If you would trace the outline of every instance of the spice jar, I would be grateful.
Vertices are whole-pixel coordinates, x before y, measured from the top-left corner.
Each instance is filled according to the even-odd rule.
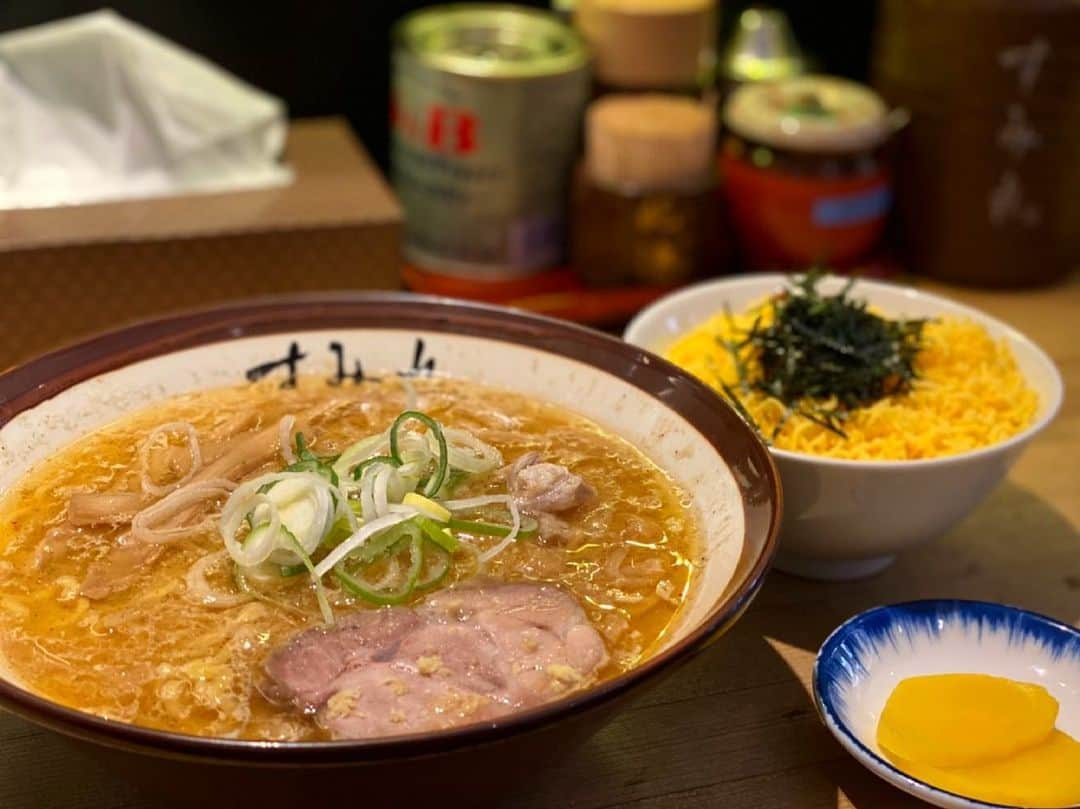
[[[586,113],[586,154],[575,176],[571,245],[572,262],[587,284],[597,286],[636,284],[670,286],[718,269],[721,256],[720,218],[715,187],[715,116],[711,107],[685,97],[647,94],[607,96],[592,103]]]
[[[874,91],[852,81],[826,76],[805,76],[774,82],[743,85],[734,91],[724,105],[721,162],[724,193],[744,264],[751,268],[797,268],[820,262],[840,267],[864,258],[881,237],[892,199],[891,176],[885,147],[899,122]]]

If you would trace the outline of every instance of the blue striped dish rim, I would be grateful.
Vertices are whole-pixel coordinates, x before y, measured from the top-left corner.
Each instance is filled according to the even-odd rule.
[[[1012,805],[987,802],[939,788],[905,773],[862,742],[849,728],[834,706],[842,700],[837,691],[840,678],[852,679],[847,670],[834,660],[851,634],[860,629],[876,640],[890,639],[889,630],[900,620],[918,624],[934,635],[940,632],[939,620],[959,617],[966,621],[978,621],[980,633],[987,623],[992,631],[1006,626],[1011,637],[1033,638],[1049,649],[1055,659],[1067,653],[1080,657],[1080,629],[1036,612],[998,603],[959,599],[928,599],[875,607],[847,619],[826,638],[816,657],[812,674],[812,687],[815,706],[824,724],[845,746],[858,751],[897,778],[913,787],[966,803],[973,807],[996,809],[1019,809]],[[867,673],[858,658],[863,650],[857,647],[851,656],[863,673]]]

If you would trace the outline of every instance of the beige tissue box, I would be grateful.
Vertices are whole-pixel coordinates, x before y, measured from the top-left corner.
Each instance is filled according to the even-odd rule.
[[[296,173],[293,184],[264,190],[37,209],[0,211],[0,369],[91,333],[157,314],[251,296],[296,291],[397,288],[400,284],[399,231],[402,213],[389,188],[342,119],[321,119],[291,123],[285,157]]]

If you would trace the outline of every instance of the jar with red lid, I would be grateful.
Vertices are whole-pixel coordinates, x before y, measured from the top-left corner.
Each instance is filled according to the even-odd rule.
[[[741,85],[724,103],[720,159],[725,199],[744,265],[754,269],[789,269],[820,263],[835,267],[846,267],[865,258],[880,240],[892,202],[892,181],[887,149],[898,119],[872,90],[854,82],[829,76],[805,76],[769,83]]]

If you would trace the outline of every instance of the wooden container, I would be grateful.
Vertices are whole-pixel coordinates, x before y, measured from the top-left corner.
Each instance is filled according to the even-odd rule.
[[[874,84],[888,102],[909,109],[912,121],[901,143],[896,185],[901,243],[911,270],[954,282],[991,287],[1036,286],[1062,279],[1080,260],[1080,111],[1080,3],[1063,0],[881,0],[873,63]]]

